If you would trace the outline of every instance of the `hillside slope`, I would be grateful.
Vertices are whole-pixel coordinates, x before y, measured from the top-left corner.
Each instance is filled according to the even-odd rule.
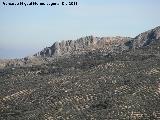
[[[129,46],[127,50],[121,51],[120,45],[115,51],[109,52],[102,49],[97,49],[79,54],[72,54],[68,57],[58,57],[54,59],[49,58],[40,65],[13,67],[7,67],[3,69],[0,69],[0,119],[5,120],[78,120],[142,120],[156,120],[160,119],[160,46],[160,37],[155,37],[149,44],[138,47],[134,47],[135,43],[131,39],[131,42],[127,42],[123,45]],[[140,38],[136,37],[136,40],[144,40],[145,36]]]

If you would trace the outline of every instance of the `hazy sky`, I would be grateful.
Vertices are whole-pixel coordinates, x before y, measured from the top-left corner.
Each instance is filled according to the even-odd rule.
[[[160,25],[160,0],[73,0],[78,2],[78,6],[25,6],[4,6],[3,2],[7,3],[10,2],[24,2],[28,3],[32,1],[49,3],[57,1],[61,4],[62,0],[0,0],[0,58],[17,58],[28,56],[33,54],[41,50],[46,46],[50,46],[56,41],[75,39],[85,36],[89,35],[100,36],[125,36],[134,37],[140,33]],[[72,0],[63,0],[65,2]]]

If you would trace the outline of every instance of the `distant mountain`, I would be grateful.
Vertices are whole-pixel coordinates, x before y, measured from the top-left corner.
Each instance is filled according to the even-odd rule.
[[[155,28],[140,34],[141,35],[136,36],[134,40],[135,41],[135,45],[138,47],[142,47],[147,45],[151,45],[149,44],[152,43],[152,42],[160,39],[160,26],[159,26]]]
[[[130,41],[128,41],[126,45],[129,45],[131,49],[132,48],[138,48],[146,46],[151,44],[152,42],[160,40],[160,26],[159,26],[155,28],[142,33],[137,36]]]
[[[111,48],[114,46],[125,45],[123,44],[131,39],[132,38],[126,37],[102,37],[86,36],[87,37],[83,37],[76,40],[71,40],[59,42],[55,42],[51,47],[48,47],[34,55],[35,56],[47,57],[64,56],[72,54],[80,54],[84,52],[96,50],[94,49],[105,49],[107,51],[111,51]]]
[[[127,50],[130,48],[136,47],[137,48],[142,47],[148,45],[154,41],[158,40],[160,37],[160,26],[158,26],[158,27],[140,34],[134,38],[126,37],[119,37],[121,36],[115,37],[100,37],[88,36],[80,38],[76,40],[70,40],[58,42],[55,42],[51,47],[47,47],[45,48],[41,51],[35,54],[34,56],[41,57],[51,57],[64,56],[72,54],[80,54],[84,52],[96,50],[94,49],[102,49],[107,51],[105,52],[111,52],[115,51],[112,49],[118,46],[119,47],[124,47],[120,50]],[[115,49],[118,50],[120,49]]]
[[[26,66],[37,65],[45,63],[54,59],[54,58],[61,57],[67,57],[73,55],[85,54],[85,53],[97,51],[101,52],[105,52],[106,54],[111,53],[118,53],[131,49],[136,49],[144,47],[148,45],[149,45],[155,41],[159,41],[160,37],[160,26],[159,26],[155,28],[147,31],[140,34],[134,38],[128,37],[119,37],[121,36],[113,37],[100,37],[88,36],[80,38],[76,40],[70,40],[58,42],[55,42],[52,46],[44,48],[43,50],[37,53],[32,56],[27,57],[20,59],[4,60],[0,60],[0,68],[3,68],[7,66]]]

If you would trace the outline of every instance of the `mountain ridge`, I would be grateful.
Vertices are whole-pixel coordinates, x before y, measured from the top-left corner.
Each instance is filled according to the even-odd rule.
[[[64,56],[68,54],[69,55],[73,53],[74,54],[81,54],[82,51],[92,51],[96,49],[104,49],[109,50],[112,44],[113,45],[121,45],[125,43],[126,42],[132,38],[126,37],[122,37],[118,36],[114,37],[99,37],[89,36],[85,36],[87,37],[82,37],[76,40],[70,40],[58,42],[55,42],[51,47],[47,47],[43,50],[39,52],[34,55],[35,56],[40,57],[38,56],[44,57],[48,57],[61,56],[65,55]]]
[[[136,49],[144,47],[151,44],[152,42],[157,41],[160,39],[160,26],[159,26],[144,32],[138,35],[134,38],[128,37],[123,37],[119,36],[113,37],[95,37],[91,35],[91,36],[82,37],[76,40],[69,40],[58,42],[58,41],[53,44],[52,46],[44,48],[43,50],[37,53],[32,56],[28,56],[24,58],[20,59],[4,60],[0,60],[0,68],[3,68],[9,66],[26,66],[39,65],[57,58],[60,57],[68,57],[72,55],[75,55],[84,54],[88,52],[93,52],[96,50],[105,52],[106,54],[111,53],[119,53],[128,50],[132,49]]]
[[[127,49],[132,48],[137,47],[135,48],[143,47],[160,38],[160,26],[159,26],[144,32],[138,35],[134,38],[128,37],[123,37],[119,36],[113,37],[95,37],[91,35],[91,36],[82,37],[76,40],[68,40],[59,42],[55,42],[51,47],[47,47],[45,48],[41,51],[35,54],[34,55],[34,56],[39,57],[54,57],[66,55],[66,54],[69,55],[73,53],[76,54],[76,53],[80,53],[83,51],[91,51],[97,49],[105,49],[109,51],[111,51],[113,45],[118,46],[120,45],[126,48],[123,50],[129,50]]]

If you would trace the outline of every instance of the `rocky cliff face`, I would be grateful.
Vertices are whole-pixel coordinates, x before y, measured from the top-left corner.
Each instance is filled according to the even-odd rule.
[[[160,39],[160,26],[159,26],[155,28],[140,34],[134,38],[134,43],[135,47],[141,47],[146,46],[155,41]]]
[[[117,47],[115,48],[119,51],[120,50],[127,50],[130,48],[137,48],[142,47],[148,45],[154,41],[160,39],[160,26],[157,27],[148,31],[144,32],[140,34],[134,38],[126,37],[119,37],[121,36],[115,37],[100,37],[88,36],[80,38],[76,40],[70,40],[58,42],[56,42],[50,47],[45,48],[45,49],[40,52],[37,53],[33,56],[44,57],[51,57],[64,56],[72,54],[80,54],[84,52],[96,50],[94,49],[104,49],[109,52],[112,51],[117,51],[113,48]]]
[[[80,54],[87,51],[92,51],[96,49],[105,49],[109,51],[114,46],[120,46],[125,45],[123,44],[131,39],[132,38],[126,37],[100,37],[86,36],[88,37],[83,37],[76,40],[71,40],[59,42],[56,42],[50,47],[45,48],[45,49],[38,53],[33,56],[35,56],[50,57],[67,55],[74,54]]]

